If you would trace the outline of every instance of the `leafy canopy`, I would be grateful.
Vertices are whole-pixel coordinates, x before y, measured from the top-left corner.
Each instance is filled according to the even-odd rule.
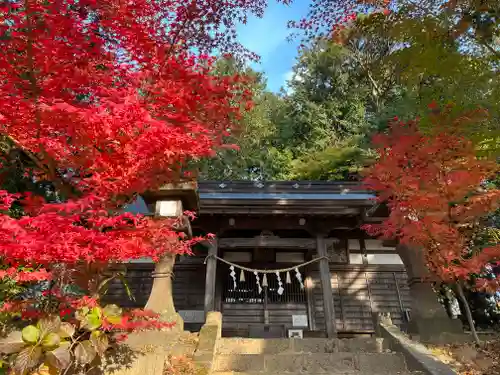
[[[212,155],[224,144],[230,130],[250,104],[252,93],[245,89],[246,79],[237,73],[222,76],[213,74],[215,59],[208,54],[214,51],[233,52],[238,59],[252,55],[235,41],[235,25],[251,14],[261,15],[267,4],[259,0],[200,1],[140,0],[127,2],[111,0],[9,0],[0,3],[0,185],[0,257],[3,263],[0,277],[9,288],[13,282],[21,286],[37,285],[26,293],[6,293],[1,308],[2,312],[20,314],[26,324],[38,316],[59,315],[72,319],[77,317],[77,310],[90,307],[77,305],[80,300],[97,309],[99,288],[110,279],[103,275],[110,265],[142,257],[157,259],[166,255],[190,253],[192,244],[199,239],[186,240],[175,229],[173,220],[154,220],[144,216],[121,212],[122,207],[143,192],[157,190],[166,183],[190,177],[190,163]],[[5,353],[17,373],[37,367],[42,350],[39,344],[45,335],[35,336],[36,330],[29,328],[25,334],[33,345],[16,353]],[[51,335],[49,348],[56,347],[56,336]],[[87,329],[98,321],[93,317],[87,324]],[[89,353],[92,346],[86,343],[82,350]]]
[[[365,226],[369,234],[390,238],[397,238],[402,242],[422,249],[429,269],[446,281],[454,281],[458,279],[467,279],[472,275],[491,274],[491,266],[500,262],[500,244],[497,238],[488,234],[488,216],[500,206],[500,189],[486,182],[499,172],[499,166],[496,161],[477,157],[473,143],[463,136],[460,129],[466,123],[476,121],[485,115],[480,111],[456,117],[449,111],[445,110],[432,117],[436,131],[431,135],[426,135],[419,130],[418,122],[393,122],[388,133],[377,135],[374,141],[378,148],[379,161],[366,171],[365,184],[378,193],[379,202],[387,202],[391,210],[389,218],[382,224]],[[495,291],[499,288],[498,279],[485,277],[479,280],[478,285]]]

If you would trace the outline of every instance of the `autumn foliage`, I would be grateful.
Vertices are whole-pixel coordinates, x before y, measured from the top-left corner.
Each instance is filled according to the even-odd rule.
[[[0,131],[2,135],[4,167],[20,160],[25,178],[32,182],[51,184],[44,198],[26,191],[1,191],[0,255],[12,265],[2,276],[25,277],[14,271],[19,265],[36,265],[50,269],[53,264],[101,263],[116,262],[147,256],[156,259],[167,251],[177,253],[189,252],[190,243],[179,239],[170,222],[154,222],[147,218],[126,213],[116,214],[117,209],[141,192],[154,190],[175,178],[181,178],[189,161],[211,155],[221,143],[248,97],[239,84],[245,79],[238,76],[219,78],[211,74],[213,59],[206,54],[189,52],[195,47],[200,51],[225,50],[236,46],[230,36],[236,19],[245,17],[247,11],[259,12],[263,4],[232,0],[222,5],[219,1],[131,1],[68,0],[48,1],[27,0],[2,2],[0,6],[0,27],[2,50],[0,62]],[[52,272],[39,269],[30,278],[49,279]],[[22,207],[23,215],[12,215],[12,205]],[[223,39],[221,28],[226,30]]]
[[[318,36],[324,37],[329,35],[331,30],[345,25],[347,14],[371,14],[375,12],[381,12],[385,14],[394,13],[398,16],[390,21],[394,23],[408,17],[420,20],[430,15],[434,16],[442,12],[447,13],[446,24],[450,28],[448,37],[457,38],[467,35],[474,35],[475,39],[490,43],[498,32],[498,2],[494,0],[452,0],[439,2],[427,1],[385,0],[312,0],[306,17],[298,21],[292,21],[290,26],[304,31],[307,38],[312,39]]]
[[[196,0],[191,1],[149,0],[120,1],[116,0],[11,0],[0,2],[0,181],[6,188],[0,191],[0,256],[3,260],[0,279],[22,284],[39,282],[43,294],[3,301],[2,313],[19,313],[25,319],[55,312],[64,319],[74,319],[83,309],[97,325],[92,331],[105,324],[98,306],[98,275],[110,265],[142,257],[157,259],[166,253],[189,253],[193,240],[186,240],[172,228],[173,221],[154,221],[147,217],[122,212],[121,207],[143,192],[156,190],[167,182],[188,177],[190,162],[213,154],[222,143],[243,108],[251,105],[249,93],[244,88],[245,78],[237,75],[220,77],[212,73],[214,58],[209,55],[213,50],[245,57],[252,55],[235,41],[235,24],[245,21],[248,13],[261,15],[266,3],[259,0]],[[129,315],[120,316],[121,329],[140,328],[151,318],[134,314],[134,319]],[[23,373],[41,360],[18,364],[21,358],[19,354],[16,366]],[[68,293],[67,286],[81,287],[88,298]],[[30,341],[37,354],[43,338],[38,336]]]
[[[77,301],[95,301],[101,279],[95,279],[108,265],[142,257],[157,259],[166,253],[189,253],[193,240],[186,240],[172,229],[173,221],[154,221],[146,217],[120,212],[121,207],[142,192],[155,190],[167,182],[187,176],[189,161],[212,155],[219,146],[250,98],[241,85],[246,79],[237,75],[218,77],[212,74],[213,58],[207,54],[212,50],[248,54],[234,39],[234,22],[244,20],[249,11],[261,15],[264,5],[261,1],[178,1],[50,0],[1,1],[0,8],[0,91],[1,183],[10,188],[0,191],[0,255],[4,264],[0,277],[19,283],[46,282],[42,296],[3,301],[2,312],[21,313],[24,319],[55,312],[67,319],[86,306],[74,307]],[[77,285],[93,298],[88,300],[66,293],[67,285]],[[39,187],[35,193],[25,186]],[[13,172],[19,185],[12,184]]]
[[[373,139],[378,148],[379,161],[367,171],[365,182],[368,187],[378,192],[378,201],[388,203],[391,212],[389,218],[381,225],[369,225],[365,227],[370,234],[399,240],[423,250],[429,269],[445,281],[466,280],[472,275],[488,275],[489,267],[500,261],[500,244],[482,235],[488,225],[487,218],[500,204],[500,190],[488,185],[488,180],[499,172],[497,161],[478,158],[473,144],[461,135],[461,129],[484,116],[484,112],[478,111],[457,117],[452,116],[450,111],[433,108],[433,134],[425,134],[420,130],[418,121],[401,122],[396,119],[391,123],[389,133],[378,135]],[[478,286],[498,290],[498,280],[491,275],[478,280]]]

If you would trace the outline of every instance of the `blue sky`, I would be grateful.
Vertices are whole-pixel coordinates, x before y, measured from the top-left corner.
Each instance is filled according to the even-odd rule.
[[[277,92],[290,76],[292,67],[297,55],[297,49],[299,42],[297,38],[291,42],[286,39],[292,30],[286,28],[289,20],[296,20],[301,18],[307,14],[309,0],[296,0],[292,5],[288,6],[271,2],[265,13],[264,17],[260,19],[255,17],[250,18],[246,25],[238,25],[238,33],[240,42],[246,47],[261,56],[261,61],[257,64],[251,64],[254,69],[265,72],[268,80],[268,88],[273,91]]]

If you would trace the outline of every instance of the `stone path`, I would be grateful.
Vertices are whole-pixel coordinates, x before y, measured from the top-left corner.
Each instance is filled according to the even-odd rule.
[[[384,341],[380,338],[324,339],[238,339],[218,339],[213,367],[213,375],[274,375],[283,374],[296,375],[300,374],[321,375],[329,374],[334,375],[346,374],[359,375],[406,375],[413,374],[408,370],[402,354],[392,352],[384,348]]]

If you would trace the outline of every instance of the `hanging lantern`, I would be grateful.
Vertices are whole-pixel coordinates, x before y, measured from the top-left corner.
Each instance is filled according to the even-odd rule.
[[[245,276],[243,268],[240,273],[240,282],[245,282]]]
[[[263,276],[263,280],[262,285],[263,287],[267,287],[268,286],[267,275],[268,274],[264,274]]]
[[[286,284],[291,284],[291,278],[290,273],[291,272],[287,271],[286,276]]]

